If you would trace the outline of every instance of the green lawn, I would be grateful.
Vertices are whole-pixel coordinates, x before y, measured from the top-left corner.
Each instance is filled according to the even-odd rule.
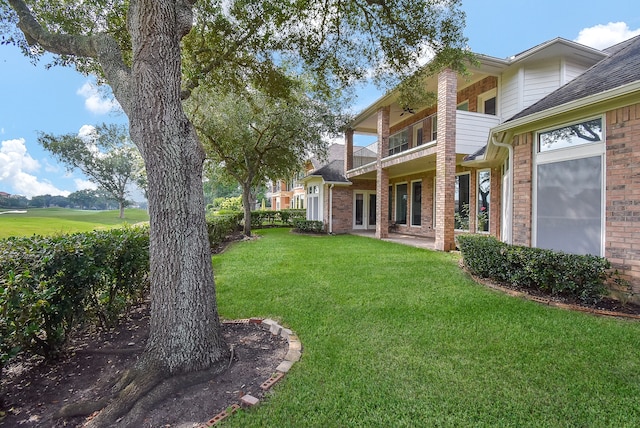
[[[95,211],[75,210],[59,208],[48,208],[46,209],[26,209],[27,213],[1,213],[11,210],[0,210],[0,239],[12,236],[50,235],[60,233],[68,233],[89,231],[99,228],[107,228],[119,226],[125,223],[132,224],[149,220],[148,214],[145,210],[135,209],[125,209],[125,219],[118,219],[119,210],[103,211]]]
[[[214,258],[219,308],[223,318],[271,317],[297,332],[304,347],[303,357],[274,389],[275,393],[254,410],[240,412],[223,426],[252,427],[392,427],[441,426],[638,427],[640,419],[640,323],[606,318],[552,308],[492,291],[474,283],[458,268],[456,255],[423,250],[357,236],[298,236],[283,230],[264,230],[262,239],[236,244]]]

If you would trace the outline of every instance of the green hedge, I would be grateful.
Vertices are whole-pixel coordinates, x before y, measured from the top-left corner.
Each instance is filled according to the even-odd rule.
[[[229,234],[236,230],[242,229],[244,213],[240,211],[218,211],[207,214],[207,220],[210,240],[212,247],[220,243]],[[306,219],[306,210],[302,209],[286,209],[277,211],[273,210],[260,210],[252,211],[251,216],[251,227],[257,229],[268,226],[281,226],[288,227],[293,225],[295,220]]]
[[[295,231],[306,233],[324,233],[324,225],[322,221],[318,221],[299,219],[293,221]]]
[[[51,358],[59,354],[70,332],[84,322],[93,322],[105,326],[113,325],[126,308],[141,298],[148,288],[149,254],[149,237],[147,228],[128,227],[124,228],[50,237],[37,236],[27,237],[13,237],[0,241],[0,369],[5,362],[21,350]]]
[[[243,217],[243,212],[227,212],[225,213],[218,213],[214,215],[210,214],[206,217],[208,235],[211,248],[214,248],[218,245],[223,242],[226,237],[240,228],[240,223]]]
[[[575,255],[544,249],[507,245],[488,235],[458,235],[457,242],[466,266],[470,272],[478,276],[530,289],[538,289],[552,295],[572,296],[588,303],[599,300],[605,293],[607,281],[611,278],[609,261],[604,258],[590,255]]]

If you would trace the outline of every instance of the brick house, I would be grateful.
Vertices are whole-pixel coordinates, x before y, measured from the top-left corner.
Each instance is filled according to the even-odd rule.
[[[335,160],[342,160],[344,156],[344,150],[342,145],[334,144],[328,148],[326,158],[322,158],[315,156],[308,159],[298,173],[294,176],[287,179],[283,179],[272,181],[268,184],[268,189],[267,196],[271,201],[271,210],[292,209],[303,209],[307,207],[306,202],[306,193],[304,179],[311,172]]]
[[[600,51],[559,37],[505,59],[480,54],[466,77],[447,70],[425,81],[426,88],[437,94],[436,106],[408,109],[396,103],[398,93],[392,90],[355,117],[345,135],[343,165],[312,173],[303,180],[308,195],[318,184],[317,209],[307,205],[308,218],[321,219],[332,233],[347,233],[360,229],[375,230],[376,238],[385,238],[390,230],[433,239],[435,249],[447,251],[455,248],[455,233],[487,233],[509,243],[556,249],[574,253],[589,253],[606,257],[640,290],[640,37]],[[377,141],[368,147],[357,147],[358,134],[377,135]]]

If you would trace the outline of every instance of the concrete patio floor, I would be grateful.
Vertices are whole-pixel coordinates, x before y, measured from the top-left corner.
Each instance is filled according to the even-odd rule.
[[[435,238],[421,237],[399,233],[389,233],[388,238],[384,238],[381,240],[425,249],[434,250],[435,248]],[[371,230],[352,230],[350,234],[358,236],[368,237],[375,239],[375,231]]]

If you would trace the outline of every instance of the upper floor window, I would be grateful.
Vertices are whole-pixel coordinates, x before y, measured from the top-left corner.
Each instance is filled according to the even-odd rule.
[[[409,148],[408,133],[408,129],[406,128],[401,131],[389,137],[389,156],[406,150]]]
[[[597,143],[602,142],[602,117],[591,120],[540,133],[538,135],[538,153],[577,146],[585,144]]]
[[[413,129],[414,133],[414,144],[415,146],[419,146],[423,144],[424,142],[423,129],[423,125],[424,124],[421,123],[414,125]]]
[[[483,93],[478,96],[478,112],[491,115],[496,115],[497,113],[496,103],[497,97],[497,91],[495,88]]]

